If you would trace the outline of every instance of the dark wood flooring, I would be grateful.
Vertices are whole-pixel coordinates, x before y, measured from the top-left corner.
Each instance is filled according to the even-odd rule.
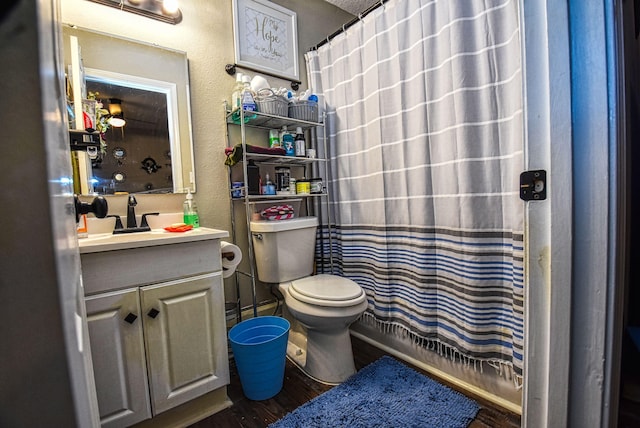
[[[231,382],[228,388],[228,396],[233,401],[234,405],[191,426],[191,428],[225,428],[229,427],[262,428],[277,420],[306,402],[328,390],[332,387],[314,381],[305,375],[293,364],[287,359],[283,388],[280,393],[270,399],[262,401],[251,401],[243,396],[239,378],[231,359]],[[473,428],[511,428],[520,427],[520,416],[509,413],[496,408],[478,397],[470,397],[477,401],[482,407],[476,418],[468,427]],[[385,352],[359,339],[352,337],[355,363],[358,370],[383,356]],[[419,368],[413,368],[422,372]]]

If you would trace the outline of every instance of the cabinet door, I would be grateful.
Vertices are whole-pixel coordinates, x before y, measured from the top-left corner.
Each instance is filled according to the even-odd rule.
[[[91,296],[85,299],[91,350],[100,417],[103,427],[119,427],[128,426],[151,417],[150,403],[148,390],[142,322],[137,288]]]
[[[223,287],[221,272],[209,274],[149,286],[141,287],[141,304],[144,315],[145,337],[150,378],[150,387],[153,411],[155,415],[229,383],[229,372],[224,308]]]

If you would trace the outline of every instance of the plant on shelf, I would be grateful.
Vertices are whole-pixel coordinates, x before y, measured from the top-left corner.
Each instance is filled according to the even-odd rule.
[[[96,130],[98,131],[100,140],[100,154],[106,154],[107,144],[106,137],[106,131],[109,129],[110,125],[108,121],[110,114],[108,110],[104,108],[103,103],[98,99],[99,95],[99,92],[89,92],[87,98],[96,101]]]

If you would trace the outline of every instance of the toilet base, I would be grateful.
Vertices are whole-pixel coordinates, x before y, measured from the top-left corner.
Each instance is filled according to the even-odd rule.
[[[315,330],[307,330],[305,334],[291,330],[287,347],[287,356],[294,363],[307,375],[313,379],[324,384],[335,385],[340,384],[352,375],[356,373],[349,330],[344,328],[340,333],[333,332],[327,333]],[[334,352],[337,348],[341,352]]]

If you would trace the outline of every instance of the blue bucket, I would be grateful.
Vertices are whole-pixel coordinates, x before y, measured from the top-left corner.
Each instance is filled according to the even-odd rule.
[[[246,397],[252,400],[265,400],[274,396],[282,389],[286,359],[286,351],[290,324],[286,319],[275,316],[262,316],[242,321],[231,328],[228,334],[243,391]]]

